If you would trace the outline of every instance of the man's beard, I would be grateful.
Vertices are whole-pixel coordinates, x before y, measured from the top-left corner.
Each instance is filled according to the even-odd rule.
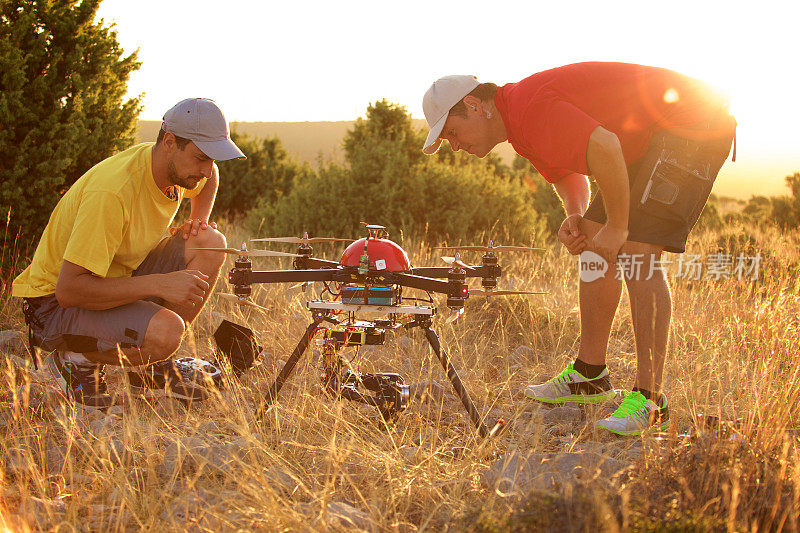
[[[174,163],[171,159],[168,163],[167,172],[168,170],[167,177],[170,183],[184,188],[189,190],[194,189],[202,178],[202,176],[188,176],[185,178],[180,178],[177,173]]]

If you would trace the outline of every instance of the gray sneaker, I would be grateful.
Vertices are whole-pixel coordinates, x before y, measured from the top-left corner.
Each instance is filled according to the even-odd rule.
[[[600,403],[615,398],[616,394],[610,383],[608,369],[604,369],[602,373],[595,378],[591,379],[585,377],[573,368],[574,363],[570,363],[567,368],[553,378],[542,384],[527,386],[524,392],[529,398],[546,403]]]
[[[173,398],[188,402],[206,400],[209,396],[209,386],[219,386],[221,382],[221,372],[214,364],[198,358],[184,357],[176,360],[169,359],[153,364],[141,369],[127,371],[127,377],[131,392],[135,394],[147,397],[151,391],[160,391]]]
[[[88,411],[104,410],[114,405],[113,399],[107,392],[103,365],[98,364],[84,365],[79,365],[64,359],[63,355],[68,352],[55,351],[49,355],[46,364],[56,379],[57,383],[65,396],[78,407]]]

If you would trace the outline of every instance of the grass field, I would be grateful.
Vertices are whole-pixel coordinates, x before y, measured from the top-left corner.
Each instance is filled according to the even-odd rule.
[[[0,428],[0,524],[10,530],[56,529],[60,531],[180,530],[203,531],[237,530],[520,531],[718,530],[737,531],[800,530],[800,414],[800,301],[798,279],[800,235],[732,226],[720,232],[693,235],[688,252],[706,257],[716,252],[762,257],[758,280],[671,278],[674,306],[665,384],[673,421],[667,433],[625,439],[594,430],[594,422],[615,408],[616,403],[594,408],[539,406],[522,396],[524,385],[548,379],[574,357],[579,337],[576,259],[554,244],[543,254],[505,256],[503,286],[549,291],[543,296],[468,299],[466,314],[451,325],[438,316],[434,326],[480,411],[508,421],[505,433],[485,443],[477,436],[441,368],[418,331],[395,335],[386,345],[358,354],[361,371],[400,371],[419,393],[394,427],[383,427],[374,408],[326,398],[320,386],[318,354],[308,353],[280,394],[280,401],[262,425],[254,423],[253,410],[311,319],[304,304],[317,288],[306,293],[283,286],[258,286],[253,298],[270,311],[236,307],[213,297],[187,336],[178,354],[211,355],[213,331],[224,316],[255,329],[266,352],[263,363],[238,382],[228,380],[212,401],[188,408],[170,398],[149,402],[125,396],[119,371],[110,373],[109,382],[123,401],[107,415],[80,416],[59,401],[52,379],[44,372],[18,366],[19,337],[0,348],[2,366]],[[615,388],[631,386],[636,358],[626,295],[613,327],[608,362]],[[24,331],[18,302],[10,298],[7,278],[2,296],[1,330]],[[422,243],[405,244],[414,265],[436,264],[436,255]],[[722,432],[704,425],[707,414],[726,421]],[[224,228],[233,244],[245,239],[240,229]],[[222,282],[215,291],[229,291]]]

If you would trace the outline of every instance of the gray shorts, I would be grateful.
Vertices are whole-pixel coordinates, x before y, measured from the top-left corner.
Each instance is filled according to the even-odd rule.
[[[118,347],[141,347],[151,318],[161,309],[164,302],[158,298],[150,298],[110,309],[97,311],[74,307],[62,308],[54,295],[27,299],[34,344],[47,351],[62,350],[81,353],[112,350]],[[131,276],[138,276],[170,272],[186,269],[185,244],[182,234],[178,233],[159,242]]]
[[[736,124],[731,116],[722,120],[729,120],[729,133],[712,140],[701,141],[689,140],[660,130],[654,134],[647,153],[642,159],[627,167],[630,182],[629,241],[661,245],[667,252],[684,253],[687,237],[700,216],[709,196],[718,173],[728,156],[735,133]],[[598,191],[583,217],[603,225],[607,218],[602,196]]]

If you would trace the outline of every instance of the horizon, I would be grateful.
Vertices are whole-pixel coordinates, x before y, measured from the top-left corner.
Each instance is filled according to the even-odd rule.
[[[755,160],[751,157],[742,161],[741,152],[737,145],[737,162],[731,162],[730,157],[721,170],[713,188],[712,193],[718,196],[747,200],[753,196],[782,196],[791,193],[784,178],[800,171],[800,161],[794,168],[788,163]],[[294,126],[300,128],[323,124],[330,128],[342,130],[337,142],[341,142],[345,132],[344,124],[353,124],[354,120],[329,121],[231,121],[230,126],[232,131],[237,131],[237,127],[247,125],[238,133],[258,138],[276,135],[280,138],[282,146],[292,158],[300,162],[306,162],[315,167],[320,148],[309,141],[309,137],[298,131],[286,132],[282,136],[275,131],[287,126]],[[140,119],[139,124],[145,132],[137,131],[137,137],[140,142],[155,140],[155,133],[161,121]],[[333,140],[328,137],[321,149],[323,157],[341,162],[341,154],[337,150],[339,145],[332,146]],[[498,145],[493,151],[501,157],[506,164],[511,164],[514,152],[509,143],[505,142]],[[424,119],[415,119],[415,125],[424,125]],[[250,133],[255,128],[246,126],[254,126],[260,132],[256,134]]]

